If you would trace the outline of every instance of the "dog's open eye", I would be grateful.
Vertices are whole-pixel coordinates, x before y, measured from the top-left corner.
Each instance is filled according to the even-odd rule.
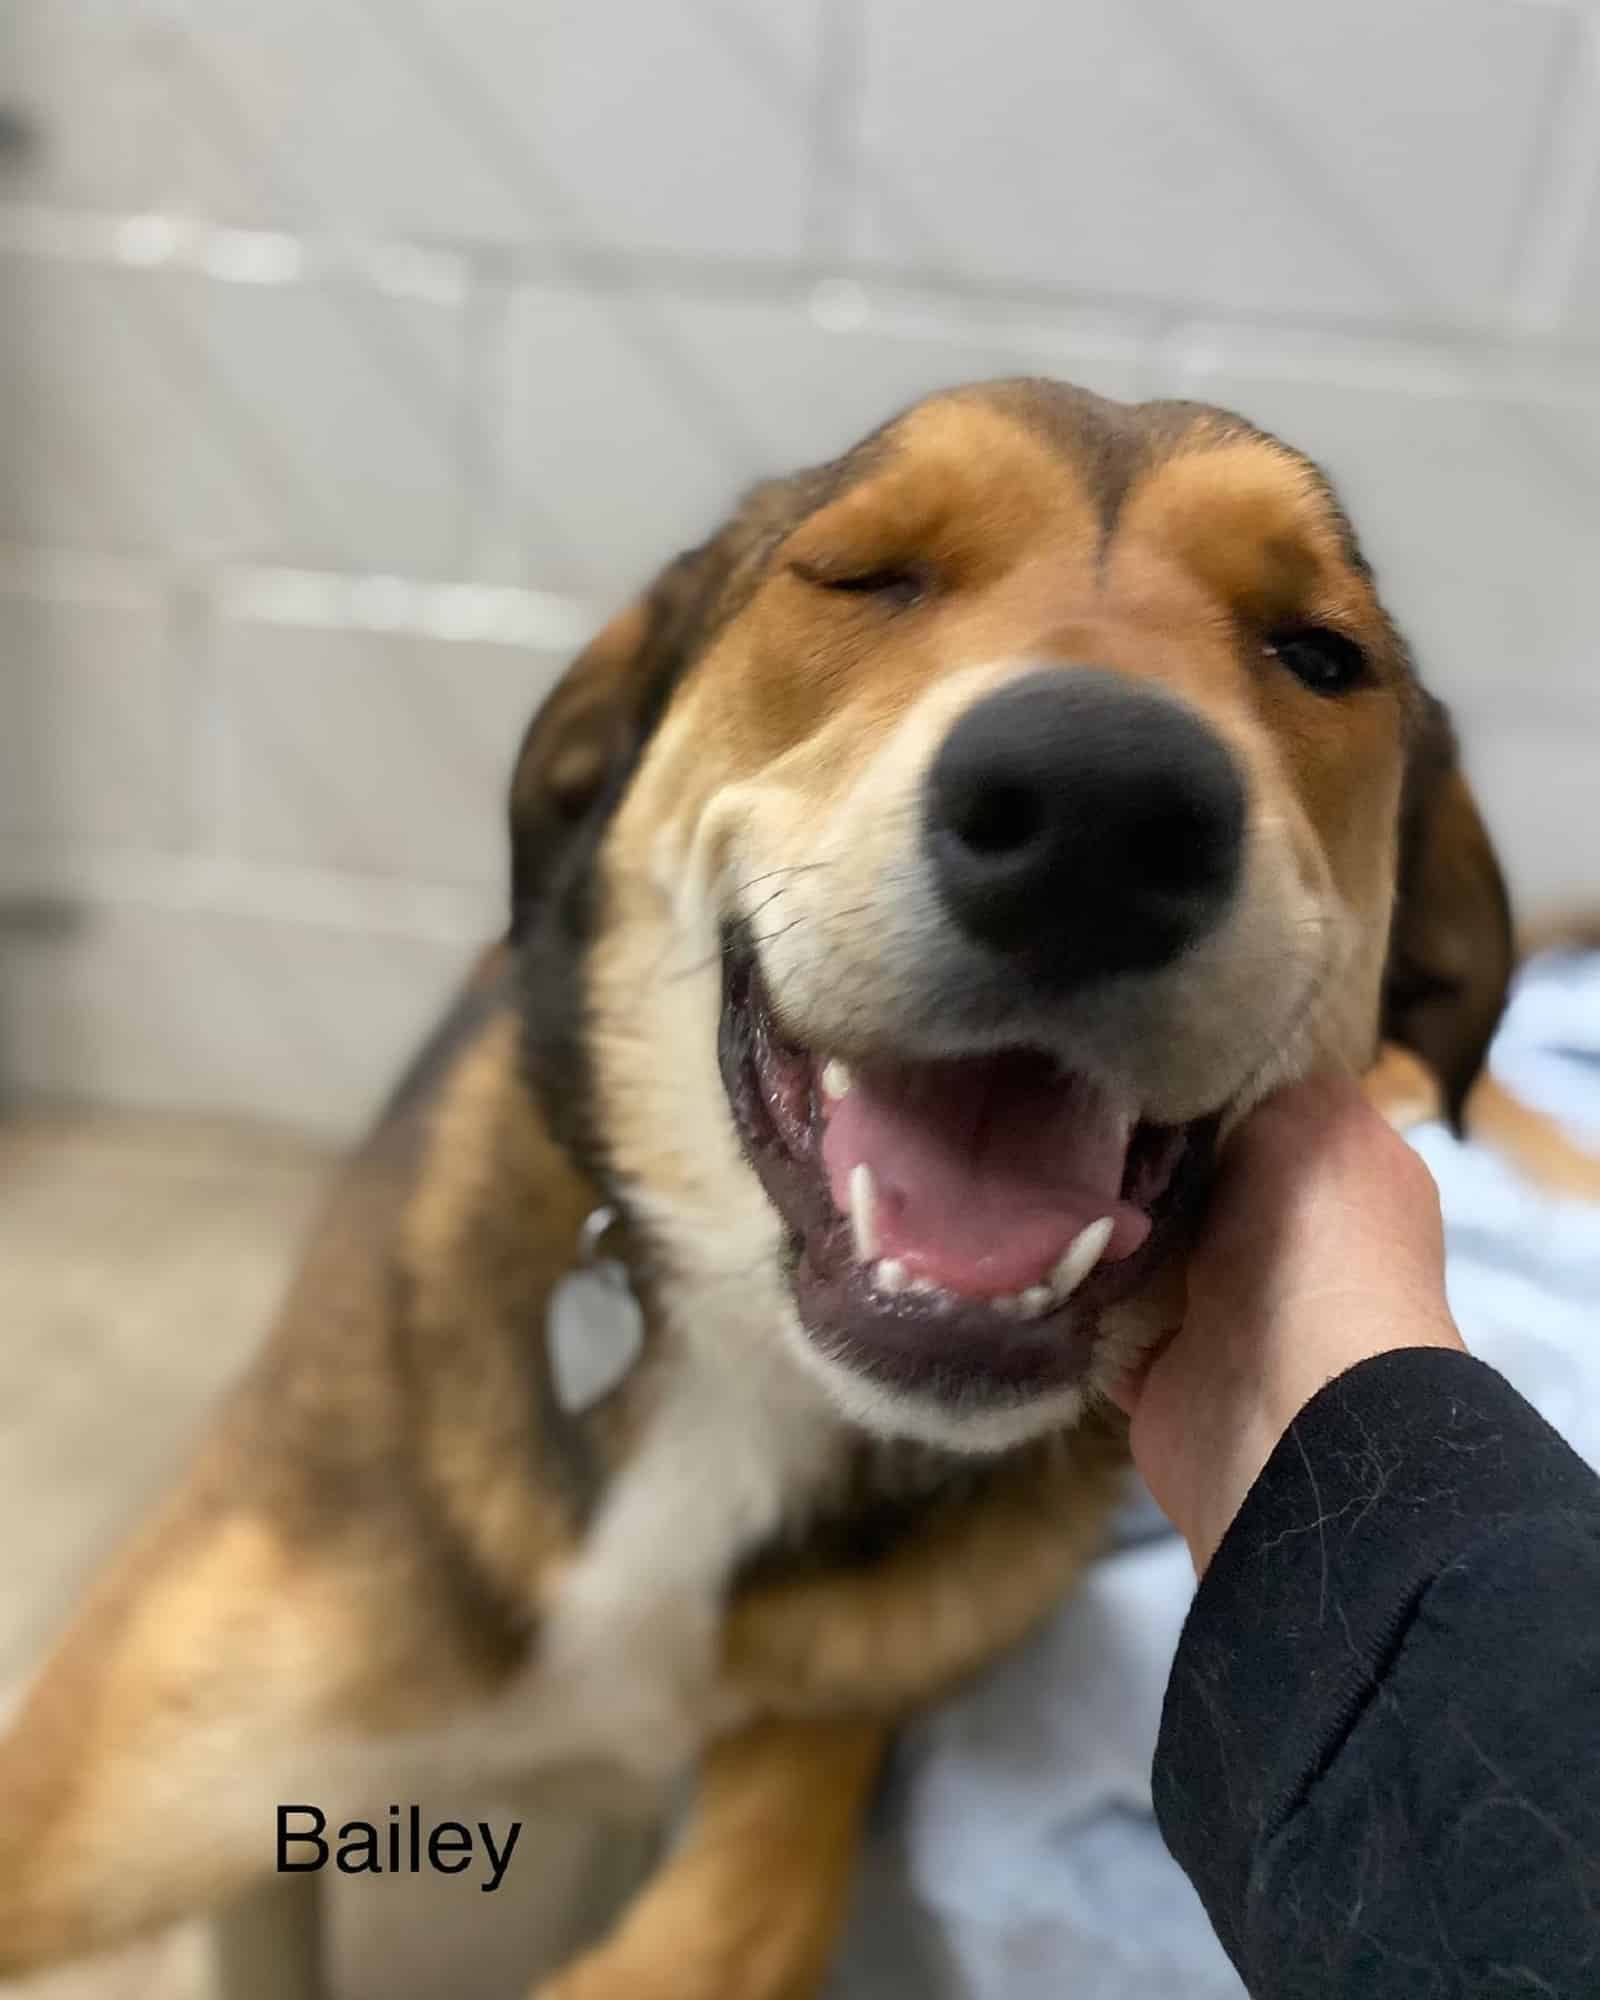
[[[1271,633],[1264,648],[1314,693],[1331,696],[1344,693],[1367,678],[1366,658],[1360,646],[1342,633],[1326,627],[1304,626]]]
[[[837,569],[795,561],[791,566],[793,574],[810,585],[833,593],[879,599],[889,608],[902,609],[918,603],[930,589],[930,576],[924,567],[913,563],[888,564],[857,570]]]

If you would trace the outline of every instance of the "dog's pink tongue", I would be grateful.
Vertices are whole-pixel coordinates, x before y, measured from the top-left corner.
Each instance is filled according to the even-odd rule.
[[[1014,1293],[1044,1281],[1083,1228],[1107,1215],[1114,1223],[1105,1258],[1127,1257],[1143,1242],[1151,1223],[1143,1211],[1119,1199],[1129,1136],[1129,1117],[1087,1079],[1064,1077],[1039,1058],[1008,1056],[859,1072],[850,1091],[830,1108],[821,1149],[833,1200],[844,1216],[852,1215],[851,1174],[863,1163],[871,1170],[874,1204],[872,1258],[899,1259],[910,1276],[926,1278],[951,1291],[983,1297]]]

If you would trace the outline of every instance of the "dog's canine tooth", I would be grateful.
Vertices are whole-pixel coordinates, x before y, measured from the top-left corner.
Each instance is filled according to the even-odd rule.
[[[853,1087],[853,1075],[848,1065],[838,1059],[830,1059],[822,1066],[821,1081],[824,1094],[831,1100],[843,1099]]]
[[[910,1281],[904,1264],[896,1259],[884,1259],[877,1264],[874,1271],[873,1282],[876,1289],[885,1294],[894,1295],[906,1290]]]
[[[881,1246],[877,1226],[877,1199],[875,1183],[870,1167],[864,1162],[859,1162],[850,1170],[849,1181],[850,1216],[855,1256],[859,1262],[870,1264],[876,1260]]]
[[[1052,1296],[1058,1303],[1068,1298],[1098,1262],[1112,1234],[1113,1219],[1108,1216],[1098,1219],[1085,1227],[1063,1254],[1050,1275],[1048,1286]]]

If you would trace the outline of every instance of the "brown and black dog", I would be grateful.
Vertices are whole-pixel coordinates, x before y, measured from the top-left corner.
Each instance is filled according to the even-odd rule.
[[[345,1177],[270,1345],[218,1418],[183,1487],[91,1595],[0,1750],[0,1965],[12,1970],[93,1948],[222,1896],[271,1863],[274,1802],[310,1798],[346,1812],[410,1786],[616,1768],[653,1786],[701,1764],[697,1801],[675,1849],[609,1940],[540,1991],[570,2000],[799,2000],[823,1974],[888,1726],[1014,1642],[1060,1595],[1094,1545],[1119,1484],[1119,1422],[1099,1393],[1181,1310],[1183,1255],[1219,1137],[1269,1088],[1321,1065],[1365,1072],[1386,1042],[1412,1055],[1459,1111],[1501,1010],[1513,949],[1505,893],[1440,706],[1424,693],[1329,484],[1307,459],[1231,414],[1183,403],[1123,407],[1055,383],[1013,380],[931,398],[823,468],[762,487],[595,640],[533,722],[513,780],[513,918]],[[553,1383],[545,1309],[597,1204],[610,1204],[647,1327],[640,1361],[594,1408],[565,1411]]]

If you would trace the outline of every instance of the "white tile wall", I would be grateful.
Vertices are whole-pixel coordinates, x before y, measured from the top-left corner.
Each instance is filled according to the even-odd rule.
[[[1600,382],[1561,401],[1515,393],[1466,361],[1442,359],[1423,371],[1393,353],[1200,332],[1174,355],[1168,375],[1173,392],[1237,408],[1317,457],[1333,475],[1378,571],[1384,592],[1439,692],[1482,713],[1515,699],[1582,707],[1595,687],[1600,651],[1596,646],[1590,575],[1600,510]]]
[[[504,439],[508,498],[524,579],[604,600],[632,590],[673,554],[704,536],[740,489],[764,470],[762,444],[723,402],[714,354],[689,348],[649,287],[612,297],[584,288],[540,286],[522,289],[511,303],[508,319],[510,417]]]
[[[651,6],[640,0],[545,0],[522,7],[486,0],[208,0],[196,7],[181,74],[181,111],[196,140],[188,192],[201,210],[222,216],[516,245],[551,242],[629,250],[787,258],[801,249],[808,187],[805,141],[810,126],[817,44],[815,0],[747,0],[747,5]]]
[[[765,471],[818,461],[844,449],[903,405],[922,395],[976,378],[1023,374],[1061,374],[1111,396],[1137,396],[1143,343],[1138,323],[1088,313],[1042,312],[946,300],[933,312],[916,299],[837,280],[797,289],[789,296],[769,302],[713,302],[682,295],[663,304],[663,314],[687,350],[708,356],[719,394],[758,450]]]
[[[1350,0],[1336,7],[1188,6],[1181,0],[1011,0],[999,7],[928,7],[919,0],[868,0],[858,241],[865,253],[900,267],[950,269],[998,280],[1048,280],[1075,291],[1271,314],[1386,321],[1495,318],[1539,164],[1541,124],[1553,73],[1575,34],[1561,10],[1477,0]]]
[[[742,487],[760,477],[830,457],[918,395],[975,377],[1021,373],[1063,373],[1110,394],[1136,394],[1141,345],[1136,334],[1102,321],[945,305],[938,313],[889,299],[869,310],[860,285],[836,281],[803,285],[775,298],[708,297],[688,289],[642,285],[615,299],[570,285],[524,288],[511,310],[515,427],[508,435],[510,474],[528,577],[607,598],[635,587],[664,561],[708,532]]]
[[[324,630],[231,621],[218,636],[232,806],[221,844],[250,860],[308,868],[328,867],[424,882],[503,886],[505,875],[504,803],[513,756],[528,718],[566,661],[507,646],[458,642],[387,632]]]
[[[1454,701],[1524,903],[1600,896],[1600,810],[1590,778],[1600,726],[1590,581],[1600,509],[1600,16],[1591,0],[1360,0],[1316,9],[1252,0],[994,0],[980,9],[892,0],[14,0],[0,17],[0,107],[24,111],[39,143],[0,178],[0,694],[0,1084],[148,1102],[214,1103],[339,1128],[360,1116],[500,905],[499,796],[523,717],[583,628],[709,524],[748,479],[832,451],[923,389],[984,373],[1061,372],[1114,395],[1185,394],[1230,401],[1328,461],[1429,672]]]
[[[190,834],[183,807],[186,772],[184,712],[188,692],[165,607],[157,601],[65,601],[13,591],[0,591],[0,838],[37,844],[176,849]]]
[[[1543,191],[1548,118],[1562,74],[1573,63],[1582,30],[1568,9],[1506,0],[1344,0],[1336,7],[1184,6],[1180,0],[1161,0],[1149,14],[1215,121],[1236,123],[1262,171],[1292,188],[1303,208],[1309,243],[1348,246],[1380,293],[1375,318],[1457,325],[1507,320],[1522,237]],[[1275,250],[1247,227],[1238,233],[1255,240],[1248,294],[1277,313],[1298,302],[1275,291]],[[1304,297],[1317,309],[1348,318],[1350,305],[1310,282]],[[1262,275],[1270,288],[1264,302],[1257,291]]]
[[[173,7],[157,0],[10,0],[0,19],[0,67],[8,102],[23,106],[38,129],[39,143],[29,162],[25,183],[30,193],[67,202],[144,206],[160,195],[161,130],[169,92],[171,48],[166,26]]]
[[[42,920],[0,956],[0,1065],[34,1091],[137,1108],[162,1107],[254,1114],[277,1124],[330,1134],[348,1133],[370,1114],[393,1080],[397,1062],[420,1037],[466,971],[471,952],[460,941],[205,909],[187,910],[131,900],[92,903],[73,916]]]
[[[0,487],[0,532],[14,544],[158,553],[200,560],[304,562],[448,573],[456,561],[465,519],[465,346],[461,311],[342,282],[240,283],[173,269],[146,269],[14,255],[0,259],[6,460]]]
[[[1573,331],[1581,338],[1591,341],[1600,340],[1600,176],[1597,176],[1596,191],[1588,202],[1575,279],[1571,288],[1569,318]]]
[[[1463,719],[1464,749],[1470,773],[1483,799],[1497,843],[1514,883],[1535,884],[1553,908],[1579,907],[1592,912],[1596,902],[1596,749],[1593,701],[1585,712],[1566,716],[1521,712],[1511,703],[1494,713],[1474,711]]]

